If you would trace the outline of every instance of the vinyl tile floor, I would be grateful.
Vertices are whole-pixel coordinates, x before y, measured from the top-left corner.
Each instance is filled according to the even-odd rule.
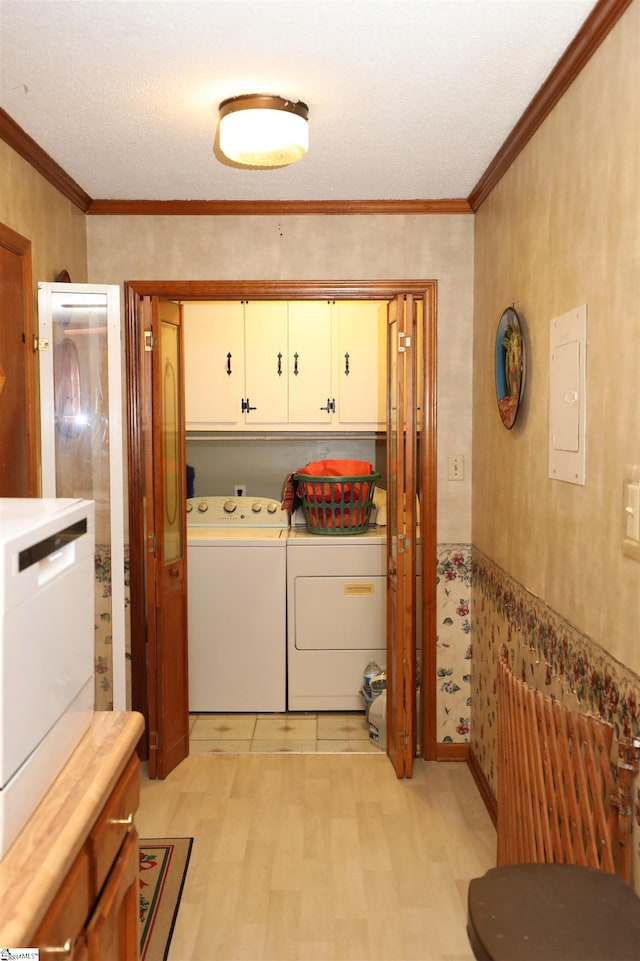
[[[369,728],[364,712],[336,713],[303,713],[262,714],[190,714],[190,754],[301,753],[381,753],[381,749],[369,738]]]

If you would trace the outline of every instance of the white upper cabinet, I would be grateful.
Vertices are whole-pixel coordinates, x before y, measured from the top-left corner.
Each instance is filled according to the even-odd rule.
[[[361,430],[366,429],[384,430],[386,422],[386,325],[387,307],[386,302],[370,301],[342,301],[335,304],[335,322],[337,347],[334,374],[337,407],[335,420],[341,429]]]
[[[384,430],[386,414],[386,304],[378,302],[275,301],[193,303],[184,305],[186,410],[187,430]]]
[[[245,305],[245,390],[244,405],[246,426],[265,429],[286,425],[297,428],[331,424],[334,404],[331,394],[331,305],[326,302],[250,302]]]
[[[277,426],[287,422],[288,414],[288,304],[284,302],[248,302],[244,309],[245,355],[245,379],[242,405],[245,413],[244,421],[247,427],[267,428]]]
[[[239,302],[209,302],[205,303],[185,303],[183,309],[185,372],[185,405],[187,430],[205,430],[238,429],[245,424],[240,404],[244,393],[245,360],[244,355],[244,305]]]
[[[288,420],[291,425],[332,425],[335,406],[334,392],[332,388],[332,305],[327,302],[308,302],[298,301],[289,303],[289,407]]]

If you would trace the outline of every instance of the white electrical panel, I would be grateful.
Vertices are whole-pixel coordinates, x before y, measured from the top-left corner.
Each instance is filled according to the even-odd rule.
[[[587,305],[582,305],[550,321],[549,421],[549,478],[584,485],[586,480],[586,361],[587,337]]]

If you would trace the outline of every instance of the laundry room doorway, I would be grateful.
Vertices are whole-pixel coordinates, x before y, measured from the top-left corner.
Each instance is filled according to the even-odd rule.
[[[412,373],[403,382],[403,409],[414,425],[409,434],[405,423],[396,422],[395,438],[402,437],[401,455],[408,468],[395,479],[395,504],[388,504],[396,525],[387,533],[397,554],[411,552],[412,560],[401,565],[394,602],[406,635],[400,645],[396,642],[392,674],[394,713],[393,717],[392,758],[398,776],[411,776],[411,763],[398,763],[397,745],[403,745],[402,757],[436,758],[435,691],[436,441],[436,282],[431,280],[357,281],[159,281],[130,281],[125,284],[126,363],[128,410],[132,708],[142,712],[147,723],[141,754],[150,758],[150,769],[163,778],[188,752],[189,712],[162,695],[161,665],[149,655],[150,650],[158,651],[157,625],[162,619],[149,571],[162,530],[157,519],[162,514],[153,509],[155,461],[154,446],[162,442],[160,397],[149,356],[154,351],[153,334],[147,322],[161,302],[256,300],[320,301],[369,300],[418,304],[420,321],[414,343],[392,343],[403,355],[402,366]],[[172,639],[172,663],[187,664],[187,639],[178,632]],[[415,579],[419,568],[426,588],[421,591],[418,607]],[[172,745],[164,743],[160,734],[163,728],[173,731]],[[403,508],[408,494],[418,505],[416,512]],[[185,538],[186,521],[182,514],[181,537]],[[186,462],[175,465],[184,477]],[[185,744],[183,752],[174,750],[177,743]],[[419,538],[415,525],[420,516]],[[421,677],[419,697],[416,684]],[[179,389],[184,399],[184,383]],[[415,528],[408,531],[408,520]]]

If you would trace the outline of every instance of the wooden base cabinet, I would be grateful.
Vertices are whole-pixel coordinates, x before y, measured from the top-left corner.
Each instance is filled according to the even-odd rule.
[[[84,929],[91,910],[90,887],[90,870],[88,853],[83,848],[62,884],[56,897],[34,937],[32,947],[39,947],[40,959],[75,959],[88,957]]]
[[[138,835],[134,825],[134,816],[139,804],[139,760],[132,756],[48,911],[35,936],[33,945],[39,948],[41,961],[85,958],[89,961],[139,961],[139,929],[138,925],[139,897],[139,852]]]
[[[138,926],[139,904],[139,848],[137,831],[132,830],[127,836],[86,928],[87,956],[90,961],[137,961],[139,954],[139,933]]]
[[[140,764],[135,750],[145,727],[143,717],[135,712],[95,712],[85,735],[18,836],[0,861],[0,944],[13,948],[37,948],[42,961],[139,961],[139,840],[134,821],[140,798]]]

